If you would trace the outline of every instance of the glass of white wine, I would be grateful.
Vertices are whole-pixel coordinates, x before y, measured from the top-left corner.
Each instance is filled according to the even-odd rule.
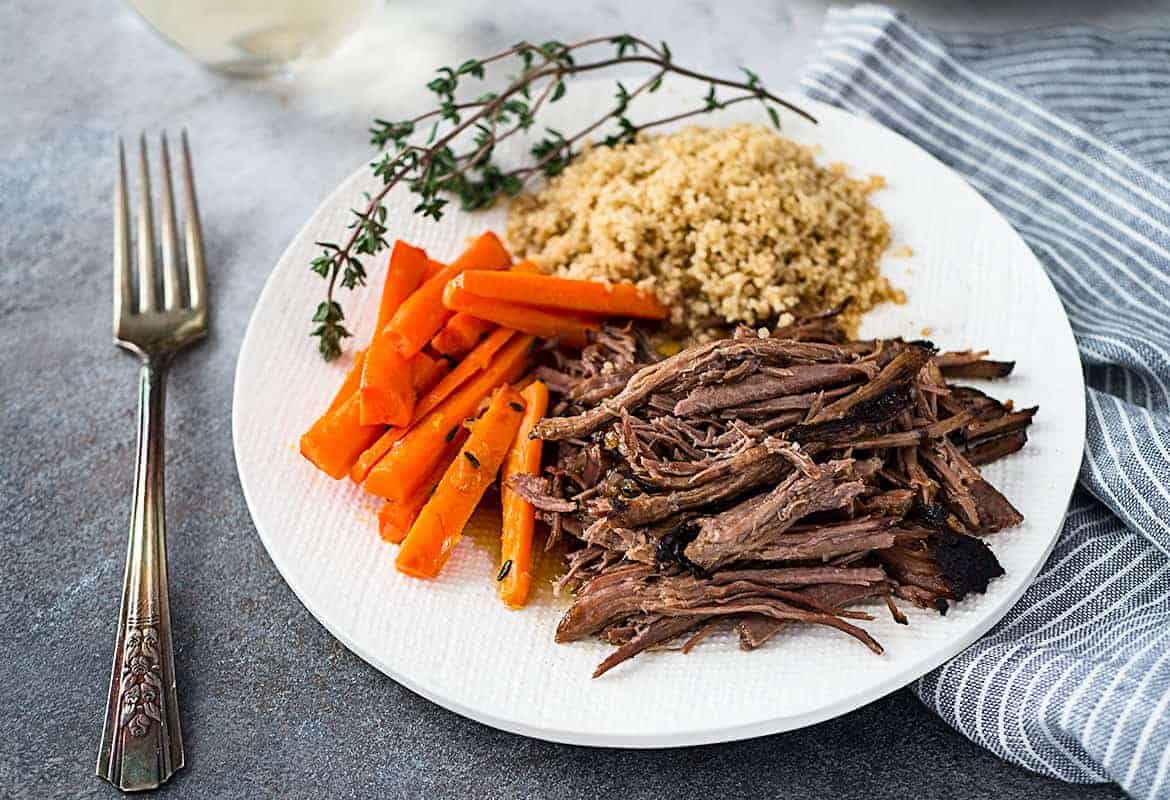
[[[357,29],[374,7],[375,0],[127,0],[128,4],[165,38],[211,68],[236,75],[261,76],[283,71],[330,54]]]

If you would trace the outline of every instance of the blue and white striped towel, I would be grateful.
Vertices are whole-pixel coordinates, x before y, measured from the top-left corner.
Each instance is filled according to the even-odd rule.
[[[1070,317],[1086,373],[1088,433],[1080,479],[1061,537],[1049,561],[1019,603],[988,636],[914,686],[920,698],[962,733],[1010,761],[1045,774],[1076,782],[1115,781],[1136,798],[1170,798],[1170,179],[1170,31],[1109,33],[1079,26],[994,37],[925,32],[885,7],[830,11],[821,48],[801,81],[809,95],[874,119],[913,140],[965,176],[1018,230],[1047,269]]]

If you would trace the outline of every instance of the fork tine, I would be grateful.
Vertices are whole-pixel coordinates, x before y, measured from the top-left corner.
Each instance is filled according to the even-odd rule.
[[[161,227],[161,246],[163,266],[163,307],[167,310],[177,309],[181,304],[180,294],[181,290],[178,261],[178,245],[168,144],[165,132],[160,135],[161,147],[161,178],[162,182],[161,197],[162,206],[160,223]]]
[[[191,308],[198,310],[206,308],[206,272],[201,228],[195,191],[192,163],[186,128],[181,131],[182,163],[184,183],[186,255]]]
[[[138,251],[139,302],[138,307],[139,313],[156,310],[156,298],[154,268],[154,251],[155,245],[152,220],[152,208],[148,156],[144,132],[140,137],[139,147],[140,157],[140,176],[137,237]]]
[[[113,311],[115,336],[122,318],[131,313],[133,304],[131,279],[129,215],[126,191],[126,172],[123,141],[119,136],[117,143],[117,170],[114,194],[114,235],[113,258],[114,276],[113,299]]]

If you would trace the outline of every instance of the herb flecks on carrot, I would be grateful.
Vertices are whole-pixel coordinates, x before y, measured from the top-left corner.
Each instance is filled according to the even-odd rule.
[[[448,284],[443,294],[443,301],[447,308],[456,311],[461,311],[497,324],[545,339],[572,337],[583,339],[587,331],[597,330],[599,326],[596,321],[566,313],[557,313],[509,302],[480,297],[467,292],[458,285],[458,280]]]
[[[531,584],[532,552],[535,527],[535,508],[510,487],[509,482],[512,477],[519,475],[539,476],[541,467],[542,440],[529,438],[529,434],[547,410],[549,396],[547,385],[536,379],[521,392],[526,405],[520,426],[507,455],[500,475],[502,510],[501,565],[499,583],[499,594],[504,603],[517,609],[526,603]]]
[[[388,451],[369,472],[364,485],[367,492],[404,503],[424,479],[440,456],[447,436],[451,429],[473,414],[481,402],[498,386],[518,379],[524,372],[527,365],[528,353],[533,341],[532,336],[517,336],[499,351],[488,367],[477,374],[409,429],[407,433],[390,447]]]
[[[480,297],[545,308],[583,313],[600,316],[620,316],[659,320],[669,317],[669,309],[651,293],[644,291],[629,283],[608,283],[535,274],[516,270],[505,272],[492,272],[480,270],[468,270],[455,279],[455,283],[469,293]]]
[[[489,232],[478,237],[464,253],[451,264],[439,270],[422,284],[398,309],[385,328],[396,337],[400,353],[407,359],[420,351],[443,326],[452,313],[442,303],[443,289],[448,282],[465,270],[495,270],[507,268],[511,263],[510,256],[496,235]]]
[[[462,537],[463,530],[487,488],[494,480],[521,423],[523,413],[522,396],[506,385],[497,390],[487,411],[474,425],[472,431],[459,456],[453,460],[430,498],[423,507],[404,541],[396,559],[396,567],[404,573],[421,578],[435,578]]]
[[[393,500],[386,500],[379,511],[379,531],[383,540],[397,544],[403,541],[422,508],[428,500],[453,460],[457,457],[469,433],[465,427],[459,425],[453,432],[441,458],[435,465],[429,476],[406,501],[401,503]]]
[[[421,416],[428,413],[479,371],[487,368],[498,351],[517,333],[513,330],[501,328],[496,330],[475,348],[420,399],[416,413]]]

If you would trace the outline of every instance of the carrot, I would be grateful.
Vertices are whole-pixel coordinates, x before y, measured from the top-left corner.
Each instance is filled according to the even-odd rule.
[[[509,340],[515,332],[509,329],[499,329],[482,342],[455,367],[432,387],[416,402],[414,414],[416,421],[428,414],[479,371],[488,367],[493,357]],[[355,483],[363,483],[374,467],[406,433],[404,428],[389,428],[358,457],[349,473]],[[425,391],[420,387],[416,387],[419,392]],[[480,398],[487,395],[485,390]]]
[[[530,260],[525,260],[514,264],[511,268],[512,271],[526,273],[541,274],[541,270],[536,263]]]
[[[338,390],[325,413],[326,415],[334,411],[350,397],[354,392],[358,390],[365,357],[365,350],[355,352],[353,363],[346,375],[341,386]]]
[[[451,317],[431,342],[432,347],[440,353],[457,358],[467,353],[488,332],[494,327],[491,322],[460,312]]]
[[[476,423],[466,443],[443,475],[434,493],[420,511],[398,553],[395,566],[404,573],[421,578],[433,578],[438,574],[461,538],[463,530],[487,488],[494,480],[524,416],[523,397],[508,386],[501,386],[496,392],[488,409]]]
[[[402,427],[391,427],[386,429],[362,452],[353,464],[349,471],[350,479],[355,483],[360,484],[364,482],[372,469],[390,450],[392,446],[406,434],[408,428]]]
[[[360,420],[363,425],[390,425],[401,426],[410,423],[416,398],[413,383],[411,364],[401,356],[392,337],[383,332],[376,335],[367,351],[362,372],[359,392],[360,400]]]
[[[423,275],[423,282],[435,276],[439,272],[447,267],[446,263],[428,259]]]
[[[397,239],[394,244],[390,257],[386,280],[384,284],[378,314],[375,335],[387,324],[401,305],[422,283],[428,264],[426,252]]]
[[[524,371],[533,337],[524,336],[513,339],[496,355],[491,364],[409,429],[370,470],[364,484],[366,491],[404,503],[425,478],[432,466],[439,458],[447,437],[455,435],[460,424],[474,412],[481,400],[499,385],[516,380]]]
[[[587,331],[599,329],[596,321],[563,313],[556,313],[529,306],[474,295],[459,287],[457,281],[448,284],[443,293],[443,303],[450,309],[467,313],[506,327],[546,339],[561,337],[575,337],[582,340]]]
[[[462,254],[451,264],[439,270],[429,278],[400,306],[387,326],[387,330],[392,331],[397,340],[399,351],[406,358],[413,356],[440,330],[451,314],[442,302],[443,286],[466,269],[490,270],[507,268],[511,263],[510,257],[495,234],[489,232],[482,235]]]
[[[379,436],[383,430],[382,426],[363,426],[360,422],[360,397],[358,392],[354,392],[339,407],[323,416],[300,438],[300,452],[325,473],[336,479],[344,477],[359,457]]]
[[[420,399],[416,412],[417,417],[427,414],[477,372],[488,367],[496,353],[507,343],[516,332],[510,329],[502,328],[496,330],[467,355],[441,380]]]
[[[469,433],[466,428],[461,427],[459,433],[445,449],[442,456],[426,479],[404,504],[391,500],[386,500],[378,512],[379,530],[382,539],[395,544],[401,543],[421,510],[435,489],[445,472],[459,452]]]
[[[449,371],[449,364],[446,359],[434,357],[425,352],[419,352],[410,361],[412,384],[416,394],[423,394],[430,391]]]
[[[379,307],[376,327],[360,377],[360,419],[363,425],[387,424],[403,425],[409,422],[414,400],[410,377],[403,359],[398,355],[395,340],[381,333],[402,304],[416,291],[435,262],[429,260],[424,250],[396,239],[392,250]]]
[[[540,475],[543,441],[529,438],[529,434],[547,410],[549,395],[547,386],[537,379],[520,392],[526,403],[526,409],[518,431],[505,460],[501,474],[502,523],[501,564],[502,579],[499,583],[500,598],[510,607],[517,608],[525,604],[531,584],[532,547],[535,524],[535,508],[509,487],[509,479],[517,475]]]
[[[354,463],[349,472],[351,480],[359,484],[363,482],[371,469],[391,447],[398,440],[405,434],[407,427],[390,427],[382,432],[380,436],[365,449]],[[447,373],[448,367],[446,360],[433,358],[425,353],[421,352],[410,360],[412,381],[416,394],[421,395],[430,392]],[[424,399],[415,405],[415,417],[420,416],[433,408],[438,402]],[[425,411],[419,411],[424,401],[428,403]]]
[[[655,298],[653,294],[641,290],[629,283],[608,284],[596,281],[570,279],[556,276],[535,274],[514,270],[506,272],[492,272],[480,270],[469,270],[453,280],[453,284],[478,297],[565,311],[572,311],[601,316],[620,316],[662,320],[669,316],[669,309]]]

